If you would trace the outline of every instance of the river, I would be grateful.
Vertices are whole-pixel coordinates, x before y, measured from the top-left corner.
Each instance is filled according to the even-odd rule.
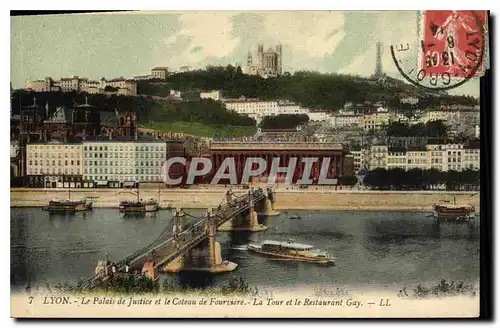
[[[233,233],[219,232],[216,239],[221,243],[223,258],[239,264],[237,270],[229,273],[214,275],[197,273],[173,275],[162,274],[162,278],[198,286],[218,286],[232,278],[242,277],[249,285],[267,289],[286,288],[299,285],[304,286],[334,285],[341,286],[343,290],[366,289],[373,290],[388,289],[397,290],[404,286],[412,286],[419,284],[435,285],[442,279],[476,284],[479,278],[479,255],[480,221],[478,215],[473,223],[435,225],[426,213],[410,212],[359,212],[297,211],[284,211],[279,217],[260,218],[268,227],[268,231],[253,233]],[[171,211],[162,211],[143,218],[122,217],[116,209],[96,209],[91,213],[70,215],[50,215],[38,208],[11,208],[11,286],[13,290],[24,289],[28,284],[33,287],[66,282],[73,283],[92,275],[97,261],[106,259],[106,252],[115,262],[154,240],[172,219]],[[246,251],[244,246],[250,241],[261,241],[267,239],[301,242],[332,252],[337,259],[336,266],[324,267],[313,264],[274,260]],[[201,210],[188,210],[191,215],[201,216]],[[301,215],[302,220],[289,220],[290,215]]]

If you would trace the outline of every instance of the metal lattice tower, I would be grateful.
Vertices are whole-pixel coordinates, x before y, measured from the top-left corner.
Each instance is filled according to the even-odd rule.
[[[381,42],[377,42],[376,47],[376,64],[374,76],[377,77],[379,77],[383,75],[382,69],[381,52],[382,46]]]

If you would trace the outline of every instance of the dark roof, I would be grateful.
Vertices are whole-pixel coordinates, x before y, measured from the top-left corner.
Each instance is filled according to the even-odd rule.
[[[408,146],[407,149],[409,151],[425,151],[427,150],[426,147],[418,146]]]
[[[42,141],[32,142],[28,144],[39,145],[48,145],[55,144],[53,145],[60,144],[66,144],[71,145],[80,144],[82,143],[81,140],[72,140],[64,141],[63,139],[59,139],[55,138],[54,139],[47,141]]]
[[[406,152],[407,150],[406,148],[402,147],[388,147],[388,152]]]
[[[71,123],[73,120],[73,109],[64,107],[60,107],[56,109],[56,111],[44,122],[51,123]]]

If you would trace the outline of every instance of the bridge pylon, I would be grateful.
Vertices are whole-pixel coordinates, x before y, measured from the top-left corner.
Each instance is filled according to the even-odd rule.
[[[248,198],[248,210],[236,216],[230,221],[220,226],[218,230],[223,232],[234,231],[248,231],[255,232],[267,230],[267,226],[258,223],[258,215],[255,208],[262,205],[255,203],[254,195],[254,191],[253,186],[249,191],[247,196]]]
[[[214,273],[219,273],[233,271],[237,268],[238,264],[222,259],[221,248],[220,244],[216,241],[217,225],[217,221],[216,217],[211,209],[206,212],[206,217],[204,229],[208,234],[208,241],[200,243],[200,248],[205,248],[208,252],[208,263],[205,262],[202,266],[198,266],[194,258],[194,254],[191,253],[191,249],[166,266],[165,266],[163,271],[169,273],[176,273],[182,271],[202,271]]]
[[[278,216],[281,214],[280,212],[275,210],[274,205],[276,200],[276,196],[274,191],[270,188],[267,188],[266,193],[266,198],[262,206],[260,206],[258,214],[262,216]]]

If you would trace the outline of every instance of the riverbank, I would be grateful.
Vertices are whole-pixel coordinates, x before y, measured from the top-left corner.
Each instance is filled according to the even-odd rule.
[[[275,209],[280,210],[336,210],[343,211],[347,210],[362,211],[430,211],[433,204],[445,200],[453,201],[455,195],[457,203],[465,203],[474,205],[479,212],[480,196],[479,192],[418,191],[367,191],[320,189],[312,190],[278,190],[276,192],[276,200]],[[197,188],[189,189],[173,188],[162,190],[159,196],[158,190],[149,189],[141,190],[140,195],[141,199],[151,199],[160,200],[160,206],[167,207],[193,209],[204,209],[210,207],[217,207],[223,199],[225,194],[225,188]],[[11,188],[11,207],[44,207],[51,199],[68,199],[68,190],[30,188]],[[84,197],[95,197],[94,208],[117,208],[120,201],[137,199],[134,190],[114,189],[71,189],[71,199],[80,199]],[[232,190],[237,195],[244,195],[249,190]]]

